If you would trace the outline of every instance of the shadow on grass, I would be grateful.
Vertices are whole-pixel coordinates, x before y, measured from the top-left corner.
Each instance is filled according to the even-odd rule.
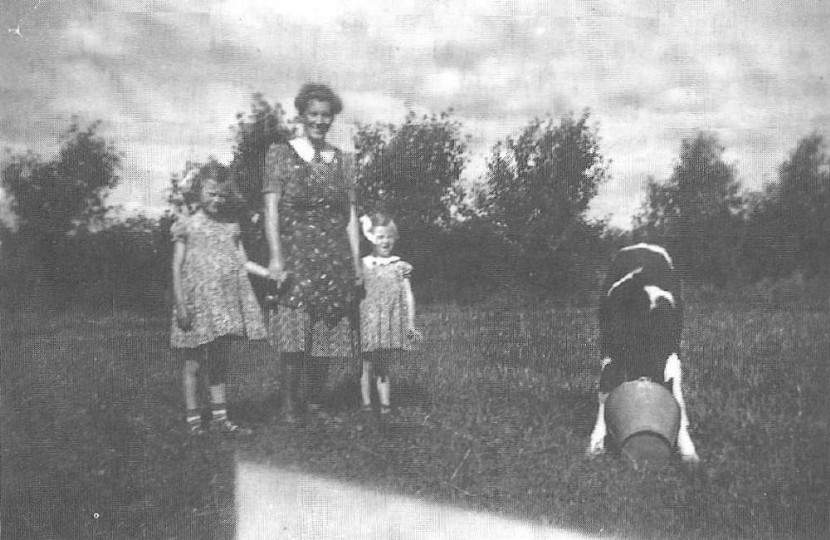
[[[4,432],[3,513],[3,534],[11,538],[139,538],[163,536],[170,538],[233,538],[235,533],[234,450],[218,433],[195,438],[183,432],[178,425],[136,416],[133,404],[114,394],[99,394],[81,415],[60,403],[50,419],[45,416],[51,405],[31,399],[26,405],[37,407],[36,412],[4,415],[4,428],[13,432],[8,438]]]
[[[229,416],[236,422],[246,426],[255,426],[265,424],[274,421],[277,417],[280,411],[280,395],[276,392],[259,400],[254,400],[250,399],[242,401],[233,402],[228,405]]]
[[[76,309],[62,314],[18,314],[3,328],[2,479],[3,538],[231,538],[235,535],[234,446],[217,433],[194,438],[185,431],[178,396],[177,369],[170,361],[166,331],[167,317],[147,319],[133,313],[116,313],[103,317]]]
[[[360,382],[360,371],[349,369],[353,362],[350,358],[332,358],[330,362],[328,380],[323,392],[321,405],[327,413],[335,415],[348,414],[359,410],[362,405]],[[281,412],[282,388],[282,381],[277,379],[264,391],[239,395],[238,399],[229,403],[229,413],[236,421],[253,425],[263,425],[276,420]],[[418,382],[399,377],[393,371],[392,380],[392,402],[394,407],[403,408],[412,407],[426,409],[432,406],[432,401],[426,387]],[[375,405],[379,402],[375,383],[372,387],[372,398]]]
[[[324,398],[324,406],[335,412],[343,412],[360,408],[362,404],[361,392],[359,379],[352,378],[336,382],[332,389]],[[431,404],[431,399],[425,387],[407,380],[397,380],[393,378],[391,382],[393,407],[408,407],[429,408]],[[372,402],[377,405],[378,399],[376,384],[371,384]]]

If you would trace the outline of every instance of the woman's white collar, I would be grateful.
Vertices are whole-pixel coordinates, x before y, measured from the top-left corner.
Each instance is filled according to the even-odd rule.
[[[363,258],[365,263],[371,266],[376,266],[387,265],[396,262],[400,260],[399,256],[380,257],[373,255],[368,255]]]
[[[290,140],[289,143],[292,147],[302,159],[309,163],[313,161],[315,152],[314,148],[308,140],[301,137]],[[335,150],[331,148],[326,148],[320,151],[320,157],[322,161],[328,164],[332,162],[336,154]]]

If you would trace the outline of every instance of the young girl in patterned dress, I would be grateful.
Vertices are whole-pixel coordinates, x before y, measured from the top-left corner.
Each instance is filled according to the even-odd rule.
[[[197,400],[197,373],[202,365],[207,369],[210,388],[212,415],[211,427],[224,432],[237,432],[241,429],[228,419],[226,407],[226,375],[232,338],[238,336],[254,339],[265,339],[266,333],[262,314],[246,272],[268,277],[267,269],[248,260],[240,242],[239,224],[223,219],[224,183],[224,167],[212,163],[199,170],[188,193],[194,199],[198,208],[191,214],[180,218],[171,229],[174,244],[173,267],[173,284],[175,303],[171,332],[172,354],[183,362],[183,385],[187,424],[192,434],[203,433],[201,415]]]
[[[373,253],[363,258],[363,279],[366,294],[360,305],[361,329],[361,345],[363,364],[363,371],[361,379],[361,391],[364,410],[371,410],[371,381],[376,380],[381,414],[391,413],[391,391],[389,373],[391,361],[400,358],[403,351],[410,348],[412,343],[421,337],[415,326],[415,305],[409,278],[412,269],[411,265],[392,254],[398,235],[396,224],[388,215],[379,212],[360,219],[364,235],[373,245]]]

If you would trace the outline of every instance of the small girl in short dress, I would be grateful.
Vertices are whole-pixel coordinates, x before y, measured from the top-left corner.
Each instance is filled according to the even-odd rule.
[[[411,265],[392,254],[398,234],[394,221],[385,213],[378,212],[361,218],[361,227],[365,236],[373,245],[373,253],[362,258],[365,296],[360,305],[360,325],[363,368],[361,380],[361,391],[364,410],[371,410],[371,387],[373,378],[376,382],[381,414],[391,413],[391,392],[389,371],[392,361],[401,357],[403,351],[411,348],[412,343],[421,337],[415,326],[415,304],[410,283]]]
[[[250,272],[267,278],[267,269],[248,260],[240,241],[240,229],[238,224],[223,217],[226,170],[220,164],[210,163],[200,169],[193,179],[187,195],[196,202],[196,210],[189,215],[182,215],[171,229],[174,244],[173,267],[173,284],[175,303],[171,332],[171,345],[174,356],[183,362],[183,389],[186,408],[186,420],[191,434],[203,433],[201,414],[197,399],[197,373],[202,365],[206,368],[209,380],[212,413],[211,428],[230,433],[242,431],[227,417],[226,400],[226,378],[232,338],[266,339],[266,332],[262,313],[247,275]]]

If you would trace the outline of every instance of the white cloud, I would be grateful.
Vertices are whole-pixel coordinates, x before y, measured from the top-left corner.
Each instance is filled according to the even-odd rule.
[[[462,74],[456,69],[443,69],[427,77],[423,89],[428,94],[443,96],[450,96],[455,94],[462,88]]]
[[[474,2],[360,0],[349,3],[313,0],[292,4],[250,0],[191,2],[168,0],[164,2],[98,2],[83,8],[43,3],[55,16],[26,19],[25,40],[0,40],[3,97],[0,140],[19,148],[22,143],[42,151],[55,143],[71,114],[81,113],[86,120],[103,119],[106,132],[125,153],[125,175],[150,186],[130,192],[141,197],[166,186],[166,179],[187,157],[230,156],[229,126],[255,90],[282,103],[291,116],[293,95],[306,79],[331,83],[344,97],[346,108],[331,135],[334,142],[348,148],[353,122],[400,121],[408,108],[427,113],[453,106],[472,137],[473,156],[467,177],[474,177],[493,142],[517,131],[533,117],[591,107],[593,119],[600,122],[603,152],[613,160],[613,180],[596,206],[625,212],[642,193],[642,179],[651,174],[661,180],[670,173],[681,139],[700,129],[715,130],[729,149],[742,177],[750,187],[770,179],[797,139],[816,129],[830,131],[830,40],[826,40],[830,6],[814,2],[781,3],[765,0],[750,4],[725,0],[683,1],[669,4],[645,0],[621,4],[599,0],[582,3],[551,3],[540,0]]]

